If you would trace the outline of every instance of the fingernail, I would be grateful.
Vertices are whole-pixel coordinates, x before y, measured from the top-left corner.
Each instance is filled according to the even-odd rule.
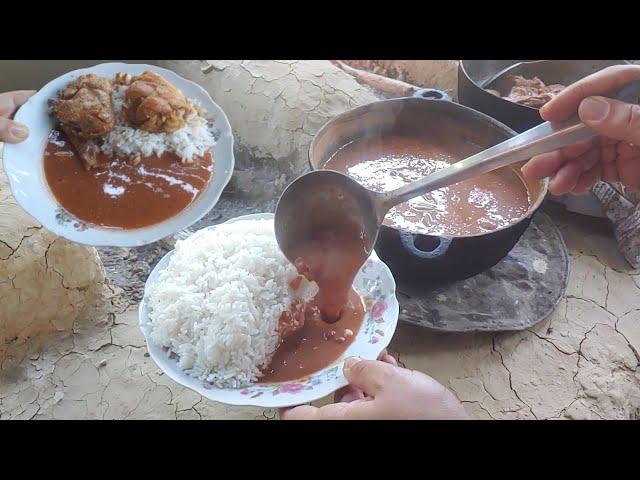
[[[584,120],[597,122],[603,120],[608,114],[610,107],[609,103],[602,99],[597,97],[588,97],[581,102],[579,109],[580,118]]]
[[[345,360],[344,370],[348,370],[353,367],[356,363],[362,360],[361,358],[357,357],[350,357]]]
[[[10,133],[13,137],[21,139],[26,139],[28,136],[28,130],[26,126],[20,125],[13,125],[10,129]]]
[[[539,110],[539,113],[542,117],[548,110],[548,103],[544,104]]]

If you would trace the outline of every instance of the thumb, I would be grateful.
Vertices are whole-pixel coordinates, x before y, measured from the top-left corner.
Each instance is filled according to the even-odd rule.
[[[0,142],[14,143],[18,143],[24,141],[28,136],[29,132],[26,126],[13,121],[6,118],[0,117]]]
[[[386,386],[388,387],[389,381],[393,379],[396,373],[397,367],[381,361],[363,360],[356,357],[351,357],[346,360],[344,368],[344,373],[351,386],[355,387],[360,389],[370,396],[376,396]]]
[[[601,135],[617,140],[624,141],[635,144],[640,144],[640,105],[627,103],[616,100],[603,97],[595,96],[586,98],[580,103],[578,113],[581,120],[587,125]]]

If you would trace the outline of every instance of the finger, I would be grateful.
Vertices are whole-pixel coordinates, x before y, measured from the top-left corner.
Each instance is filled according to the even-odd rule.
[[[558,122],[566,120],[570,117],[575,114],[581,101],[587,97],[595,95],[606,95],[634,80],[640,79],[640,65],[620,65],[606,68],[581,80],[570,85],[554,98],[540,109],[540,114],[544,120],[554,122]]]
[[[371,408],[372,406],[371,402],[366,402],[362,400],[349,403],[335,403],[321,407],[316,418],[322,420],[357,420],[374,419],[375,409]]]
[[[556,174],[549,183],[549,191],[554,195],[558,196],[570,192],[575,186],[582,171],[582,167],[580,163],[572,161],[573,162],[568,162],[560,168]]]
[[[596,141],[602,137],[596,137],[585,140],[579,142],[568,146],[561,149],[560,150],[565,158],[570,159],[575,158],[587,152],[591,149],[596,145]]]
[[[620,142],[619,141],[615,139],[609,138],[611,137],[601,136],[597,136],[596,139],[597,145],[601,146],[616,145]]]
[[[602,163],[602,180],[606,182],[617,182],[620,180],[615,162],[608,163]]]
[[[555,175],[557,172],[567,161],[561,151],[558,150],[535,156],[524,165],[521,169],[522,173],[526,180],[533,181],[540,180]]]
[[[337,403],[326,405],[320,408],[309,406],[302,406],[287,410],[280,415],[280,420],[356,420],[373,419],[375,414],[375,409],[371,408],[372,402],[367,402],[362,401],[350,403]]]
[[[279,416],[281,420],[310,420],[317,419],[319,412],[319,408],[308,405],[305,405],[292,408],[284,408],[279,410]]]
[[[527,180],[535,181],[555,175],[560,168],[568,161],[583,154],[593,147],[594,143],[594,139],[588,139],[552,152],[545,153],[534,157],[522,167],[521,171]]]
[[[351,403],[357,401],[364,400],[365,398],[364,392],[358,389],[354,389],[354,390],[345,394],[339,402],[333,402],[336,403]]]
[[[578,113],[581,120],[587,125],[600,134],[611,138],[636,144],[640,144],[640,105],[627,103],[603,97],[593,96],[583,100],[580,104]]]
[[[640,146],[631,144],[627,142],[618,142],[616,146],[616,150],[617,158],[623,159],[634,158],[640,155]]]
[[[378,355],[377,360],[381,360],[383,356],[387,355],[388,353],[387,349],[386,348]]]
[[[581,165],[582,173],[592,169],[595,165],[599,163],[600,161],[602,150],[597,148],[594,148],[581,155],[573,160]]]
[[[28,128],[24,125],[13,121],[6,118],[0,117],[0,141],[10,143],[18,143],[23,141],[27,138],[29,133]]]
[[[25,103],[30,97],[37,92],[33,90],[20,91],[8,92],[0,94],[0,116],[5,117],[11,117],[19,107]]]
[[[617,144],[611,144],[604,146],[600,147],[600,160],[604,163],[610,163],[614,162],[617,157]],[[638,153],[640,154],[640,150]]]
[[[351,385],[362,390],[367,394],[375,397],[394,376],[397,368],[390,364],[380,361],[360,360],[362,359],[351,357],[345,362],[344,373],[347,379]]]
[[[309,403],[305,403],[307,404],[301,404],[293,406],[279,408],[278,411],[278,413],[280,417],[284,414],[289,410],[303,406],[308,406],[312,405]]]
[[[577,195],[581,195],[588,191],[596,182],[600,180],[602,173],[602,168],[600,163],[596,163],[592,168],[582,173],[579,178],[575,186],[571,191],[572,194]]]
[[[558,195],[574,191],[581,175],[585,172],[592,169],[600,160],[600,156],[601,152],[599,148],[592,148],[585,153],[571,160],[564,165],[553,178],[549,186],[551,193]]]
[[[616,161],[616,165],[620,181],[624,186],[636,192],[640,190],[640,155],[639,157],[624,159],[619,159]]]
[[[398,364],[395,358],[391,355],[387,353],[379,358],[379,360],[390,364],[394,366],[397,366]]]
[[[360,400],[365,398],[364,392],[362,390],[351,385],[349,385],[338,390],[334,395],[334,403],[344,402],[348,403],[353,401]],[[388,363],[392,365],[397,366],[396,359],[389,355],[387,349],[385,349],[378,355],[378,360]]]
[[[364,392],[357,388],[349,385],[338,390],[334,395],[334,403],[345,402],[347,403],[356,400],[364,398]]]

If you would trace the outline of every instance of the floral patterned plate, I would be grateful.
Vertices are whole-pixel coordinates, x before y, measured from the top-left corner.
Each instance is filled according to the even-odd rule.
[[[96,66],[67,73],[47,84],[18,110],[14,120],[28,125],[30,132],[28,140],[18,144],[5,144],[3,155],[4,170],[8,177],[12,193],[19,204],[48,230],[77,243],[99,246],[133,247],[152,243],[190,226],[208,213],[216,203],[231,177],[234,167],[233,138],[230,124],[224,112],[202,87],[177,75],[171,71],[150,65],[139,64],[105,63]],[[53,98],[69,82],[80,75],[91,73],[112,77],[118,72],[126,72],[136,76],[146,70],[155,71],[172,83],[188,97],[198,100],[205,111],[207,118],[213,121],[213,128],[217,142],[211,146],[214,162],[211,181],[192,204],[174,216],[157,224],[138,229],[122,229],[102,227],[81,221],[60,206],[49,188],[44,174],[43,155],[49,133],[53,127],[53,119],[48,113],[47,99]]]
[[[239,389],[221,389],[186,374],[178,368],[176,358],[151,341],[149,319],[145,299],[141,302],[139,312],[139,324],[147,342],[147,347],[151,357],[162,370],[176,382],[197,392],[208,399],[232,405],[249,405],[273,408],[277,408],[307,403],[328,395],[347,384],[342,371],[344,359],[351,356],[357,356],[367,359],[375,359],[389,343],[396,329],[399,313],[399,305],[395,295],[395,281],[389,269],[373,252],[354,280],[354,287],[364,301],[365,307],[365,315],[362,325],[353,342],[337,362],[307,377],[283,383],[258,383]],[[146,282],[145,291],[157,279],[159,272],[168,265],[172,252],[169,252],[155,267]],[[238,217],[228,222],[249,219],[273,218],[273,214],[256,214]]]

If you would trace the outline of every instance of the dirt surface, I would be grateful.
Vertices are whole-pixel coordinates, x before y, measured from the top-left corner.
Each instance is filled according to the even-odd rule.
[[[629,269],[617,250],[606,221],[570,214],[548,206],[546,210],[560,227],[570,252],[572,270],[566,296],[551,316],[539,324],[520,333],[476,334],[441,334],[401,322],[391,346],[391,352],[407,367],[428,373],[452,389],[474,418],[584,418],[627,419],[640,417],[640,374],[638,356],[640,349],[640,272]],[[113,263],[105,262],[107,273],[114,283],[130,282],[130,288],[123,293],[116,284],[106,291],[101,305],[76,322],[72,331],[52,333],[42,350],[25,351],[23,358],[4,362],[0,371],[0,418],[38,418],[277,419],[275,410],[249,407],[230,407],[203,399],[200,395],[179,386],[160,371],[147,355],[143,337],[137,327],[137,297],[148,268],[146,261],[155,262],[162,250],[141,250],[121,256],[139,266],[119,278],[117,255],[111,251]],[[247,204],[243,207],[247,213],[266,208]],[[220,221],[228,214],[223,201],[220,205]],[[316,403],[328,403],[329,397]]]
[[[70,242],[49,232],[19,206],[11,194],[7,177],[0,169],[0,367],[9,359],[15,356],[20,357],[24,349],[42,335],[46,336],[52,330],[68,330],[84,311],[101,293],[106,288],[104,269],[95,249]]]

